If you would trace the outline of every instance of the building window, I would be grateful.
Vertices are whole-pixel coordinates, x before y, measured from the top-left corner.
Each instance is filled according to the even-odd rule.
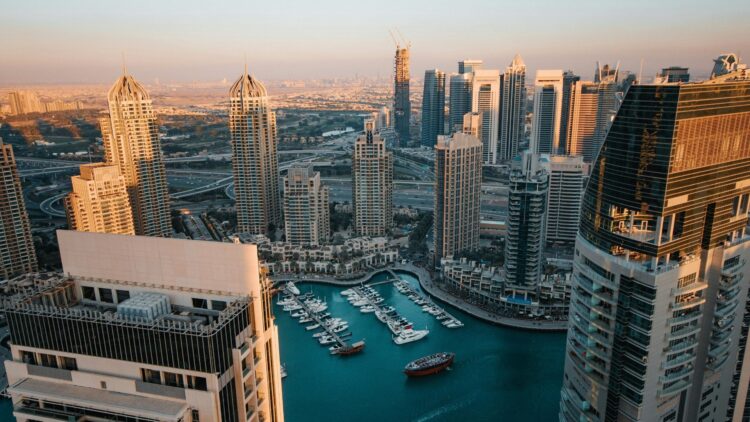
[[[194,308],[208,309],[206,308],[208,308],[206,299],[198,298],[192,298],[192,303]]]
[[[112,292],[112,290],[107,288],[98,288],[100,300],[102,302],[110,303],[114,303]]]
[[[126,290],[116,290],[117,303],[121,303],[130,298],[130,292]]]
[[[100,385],[101,389],[105,389],[105,390],[107,389],[107,385],[105,381],[100,381]]]
[[[206,379],[203,377],[189,375],[188,378],[188,388],[193,389],[204,391],[207,391],[207,386]]]
[[[77,362],[75,358],[65,357],[60,357],[60,367],[67,370],[77,370]]]
[[[40,364],[43,366],[47,367],[56,368],[58,367],[57,360],[56,356],[48,354],[41,353],[39,354],[40,360]]]
[[[227,308],[226,307],[226,301],[212,300],[211,303],[212,309],[218,311],[222,311]]]
[[[82,294],[84,299],[93,300],[95,301],[96,299],[95,289],[93,287],[87,286],[82,286]]]
[[[177,374],[169,372],[164,372],[164,384],[170,386],[184,388],[184,382],[182,374]]]
[[[161,372],[144,368],[141,370],[142,376],[142,380],[145,382],[157,384],[161,384]]]
[[[196,409],[192,409],[191,414],[192,422],[200,422],[199,411]]]
[[[25,351],[21,351],[21,361],[27,364],[35,365],[37,364],[37,360],[35,355],[33,352]]]

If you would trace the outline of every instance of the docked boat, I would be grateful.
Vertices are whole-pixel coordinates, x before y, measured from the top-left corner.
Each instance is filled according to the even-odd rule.
[[[434,374],[439,372],[450,366],[454,360],[455,354],[448,352],[440,352],[431,355],[425,356],[408,363],[404,369],[404,373],[409,376],[424,376]]]
[[[370,305],[367,305],[360,308],[360,310],[361,313],[372,313],[376,311],[375,307],[374,307]]]
[[[420,340],[429,334],[429,330],[422,330],[404,329],[396,336],[391,337],[395,344],[401,345]]]
[[[340,294],[343,296],[349,296],[355,293],[351,288],[341,291]]]
[[[331,354],[345,356],[355,354],[360,352],[364,349],[365,345],[364,339],[354,343],[350,345],[344,346],[335,346],[329,349],[331,352]]]
[[[300,291],[292,281],[290,281],[286,283],[286,289],[290,292],[295,295],[299,295],[300,293]]]
[[[288,312],[302,309],[302,306],[301,306],[297,304],[292,304],[284,306],[283,310]]]
[[[348,325],[346,324],[341,324],[343,325],[339,325],[332,328],[331,331],[335,333],[339,333],[348,329]]]
[[[285,366],[286,365],[281,365],[281,378],[283,379],[287,377],[287,372]]]
[[[311,317],[307,316],[308,317],[304,317],[299,320],[300,323],[307,323],[313,321],[313,319]]]
[[[290,314],[294,318],[306,317],[308,316],[307,312],[306,312],[302,310]]]
[[[312,324],[314,325],[307,326],[306,329],[307,331],[311,331],[316,329],[321,327],[320,326],[319,324]]]

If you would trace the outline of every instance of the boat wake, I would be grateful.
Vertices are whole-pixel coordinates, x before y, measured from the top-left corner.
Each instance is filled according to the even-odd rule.
[[[462,400],[440,407],[429,412],[414,419],[413,422],[427,422],[446,415],[460,411],[460,410],[468,407],[477,400],[478,393],[475,393],[470,396]]]

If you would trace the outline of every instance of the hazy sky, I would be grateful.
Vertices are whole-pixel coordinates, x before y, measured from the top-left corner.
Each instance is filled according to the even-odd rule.
[[[388,76],[392,69],[393,44],[387,29],[397,27],[412,44],[411,75],[421,77],[425,69],[437,67],[452,72],[460,58],[482,58],[488,66],[503,69],[518,51],[531,71],[540,68],[571,68],[586,77],[591,76],[596,60],[614,63],[620,59],[622,68],[637,71],[642,57],[645,61],[644,75],[651,75],[664,65],[688,65],[694,75],[706,74],[711,66],[711,60],[721,52],[731,51],[750,56],[750,0],[646,0],[595,1],[475,0],[428,1],[416,0],[272,0],[268,1],[68,0],[3,0],[0,6],[0,84],[33,83],[110,83],[120,72],[121,52],[125,53],[129,71],[143,81],[206,81],[236,78],[241,73],[245,54],[252,72],[261,79],[344,77],[353,75]]]

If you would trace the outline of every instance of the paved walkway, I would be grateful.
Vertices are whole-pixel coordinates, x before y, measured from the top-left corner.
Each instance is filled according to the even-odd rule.
[[[341,280],[330,276],[311,274],[306,275],[286,274],[275,275],[270,278],[275,282],[280,283],[289,281],[300,282],[311,282],[343,286],[354,286],[367,282],[373,275],[390,269],[407,271],[416,275],[422,288],[429,294],[475,317],[494,324],[515,328],[540,331],[567,331],[567,321],[542,321],[518,319],[503,317],[485,310],[477,306],[455,297],[443,290],[433,282],[432,278],[428,271],[412,264],[402,264],[398,263],[383,268],[374,270],[358,278],[350,280]]]
[[[485,310],[477,306],[455,297],[440,288],[435,284],[430,275],[425,269],[409,264],[400,264],[393,267],[396,269],[402,269],[413,273],[417,275],[421,286],[426,292],[442,301],[454,306],[475,317],[494,324],[521,329],[541,331],[567,331],[567,321],[541,321],[527,320],[503,317]]]

